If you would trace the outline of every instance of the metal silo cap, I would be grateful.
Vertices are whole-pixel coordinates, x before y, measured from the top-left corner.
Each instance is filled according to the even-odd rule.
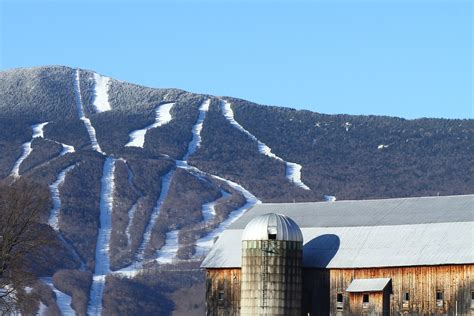
[[[269,213],[253,218],[246,226],[242,235],[242,240],[269,240],[273,239],[287,241],[294,241],[303,242],[303,237],[299,226],[290,218],[281,214]]]

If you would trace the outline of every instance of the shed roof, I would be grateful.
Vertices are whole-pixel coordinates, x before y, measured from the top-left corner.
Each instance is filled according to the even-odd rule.
[[[390,281],[392,279],[388,278],[375,278],[371,279],[354,279],[346,290],[348,292],[372,292],[383,291],[384,289]]]
[[[474,264],[474,195],[395,199],[383,200],[322,202],[312,203],[266,204],[257,205],[248,211],[228,229],[223,232],[201,265],[208,268],[228,268],[241,266],[241,240],[243,228],[250,219],[261,214],[274,210],[289,216],[300,226],[303,236],[303,263],[304,267],[327,268],[351,268],[457,264]]]

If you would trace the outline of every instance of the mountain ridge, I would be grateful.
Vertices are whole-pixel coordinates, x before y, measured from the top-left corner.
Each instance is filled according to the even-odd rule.
[[[182,296],[192,296],[203,291],[203,277],[197,266],[202,256],[222,230],[255,203],[321,201],[327,195],[341,200],[460,194],[473,193],[474,119],[406,119],[386,116],[334,115],[257,104],[237,98],[196,94],[177,89],[155,89],[132,84],[99,75],[91,71],[60,66],[0,72],[0,153],[0,178],[12,180],[21,176],[49,187],[52,194],[50,216],[55,216],[50,230],[62,238],[66,248],[73,249],[64,261],[47,268],[38,266],[38,274],[43,277],[53,277],[53,290],[60,290],[71,296],[75,311],[112,315],[124,313],[143,314],[168,314],[183,303]],[[35,285],[42,290],[32,310],[44,304],[51,313],[62,312],[43,285]],[[200,314],[203,310],[203,300],[194,300],[186,313]],[[127,147],[137,130],[144,134],[144,141]],[[128,305],[120,304],[121,299],[129,301]],[[11,173],[16,164],[19,171]]]

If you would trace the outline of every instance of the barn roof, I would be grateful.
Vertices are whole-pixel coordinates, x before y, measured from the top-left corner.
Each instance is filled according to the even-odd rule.
[[[383,291],[384,289],[390,281],[392,279],[388,278],[375,278],[371,279],[354,279],[346,290],[348,292],[372,292]]]
[[[201,265],[207,268],[228,268],[241,266],[241,239],[243,229],[252,218],[270,212],[276,212],[289,216],[300,226],[304,239],[303,256],[304,267],[331,268],[351,268],[457,264],[474,264],[474,195],[461,195],[459,196],[430,197],[372,200],[302,203],[264,204],[257,205],[248,211],[226,230],[221,235]]]

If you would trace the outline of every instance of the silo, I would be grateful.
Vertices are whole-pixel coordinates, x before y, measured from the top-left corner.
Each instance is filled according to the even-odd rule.
[[[300,228],[294,221],[285,215],[270,213],[253,218],[246,226],[243,232],[242,239],[241,300],[241,315],[301,315],[302,291],[302,256],[303,240]]]

